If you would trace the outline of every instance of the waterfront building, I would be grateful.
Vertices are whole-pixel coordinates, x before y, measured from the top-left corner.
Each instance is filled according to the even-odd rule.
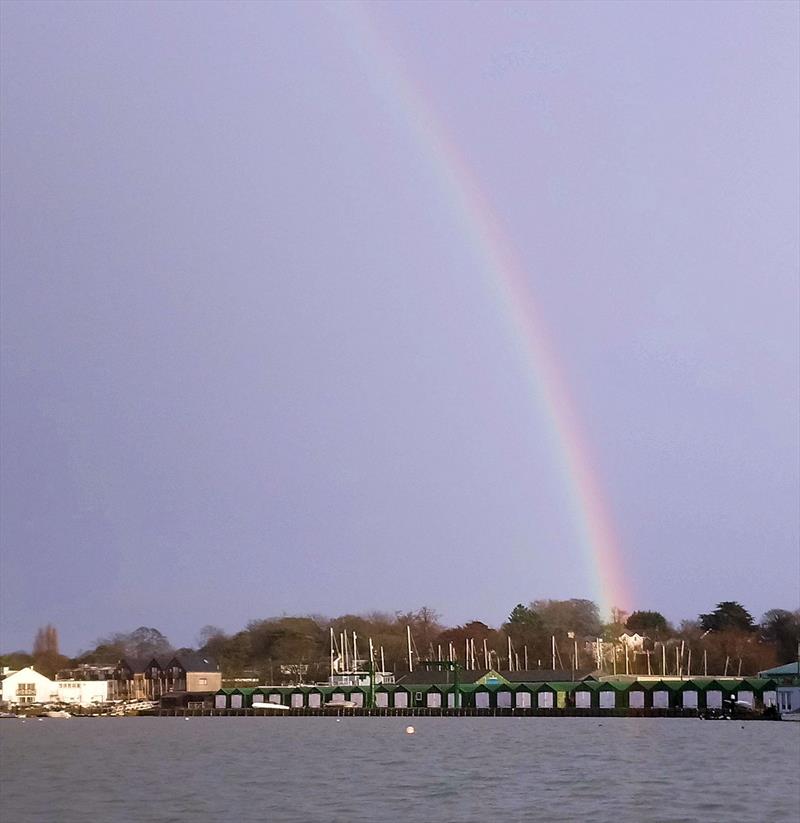
[[[83,707],[90,707],[110,701],[109,692],[110,681],[102,680],[57,680],[55,684],[57,688],[57,701],[61,703],[75,705]]]
[[[9,705],[16,706],[54,702],[58,701],[58,690],[56,682],[36,671],[33,667],[29,666],[6,675],[2,681],[2,700]]]
[[[800,715],[800,661],[794,661],[759,673],[759,677],[769,677],[774,684],[774,704],[783,717],[795,719]],[[765,695],[765,704],[767,699]]]
[[[505,676],[490,670],[479,674],[475,682],[447,682],[440,672],[432,672],[434,682],[424,682],[428,673],[424,671],[411,675],[404,677],[402,682],[379,684],[372,689],[368,686],[264,686],[256,688],[220,688],[206,705],[220,710],[252,708],[253,703],[274,702],[295,710],[333,707],[368,708],[372,693],[376,709],[460,709],[486,711],[569,710],[602,711],[653,710],[697,712],[709,709],[727,709],[736,701],[747,704],[758,710],[770,705],[775,688],[775,682],[753,678],[721,678],[669,679],[605,678],[601,681],[590,679],[582,681],[508,682]]]
[[[800,661],[795,661],[783,665],[759,672],[758,675],[759,678],[774,680],[777,685],[800,685]]]
[[[192,693],[207,692],[214,692],[221,688],[222,678],[219,665],[214,658],[199,652],[179,653],[168,660],[164,668],[166,691],[173,692],[188,692]]]

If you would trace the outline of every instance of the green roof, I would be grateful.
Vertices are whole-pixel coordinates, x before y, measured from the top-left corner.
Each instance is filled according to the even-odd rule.
[[[575,690],[581,684],[577,681],[551,681],[543,685],[548,685],[557,691],[564,692],[570,692]]]
[[[628,691],[631,687],[635,685],[635,682],[604,681],[599,684],[596,690],[599,691],[605,691],[612,690],[623,693]]]

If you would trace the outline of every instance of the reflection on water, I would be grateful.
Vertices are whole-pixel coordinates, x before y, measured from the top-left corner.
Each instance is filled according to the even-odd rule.
[[[176,823],[228,820],[238,823],[351,823],[401,820],[405,823],[471,823],[502,815],[503,822],[592,820],[618,823],[720,821],[800,820],[800,724],[760,722],[712,722],[693,719],[589,718],[405,718],[252,717],[246,718],[109,718],[33,721],[6,720],[0,726],[3,813],[16,822],[169,821]],[[404,733],[409,722],[417,727],[414,736]]]

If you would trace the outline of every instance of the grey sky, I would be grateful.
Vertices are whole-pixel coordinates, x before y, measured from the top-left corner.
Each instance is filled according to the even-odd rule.
[[[796,608],[800,599],[798,439],[798,5],[794,3],[389,3],[365,9],[309,4],[6,3],[2,4],[2,649],[29,647],[38,624],[54,622],[68,651],[88,646],[103,632],[154,624],[178,644],[191,643],[205,622],[233,629],[259,616],[435,606],[449,623],[478,618],[497,624],[519,600],[596,595],[547,430],[529,390],[526,367],[477,256],[411,127],[379,72],[364,63],[358,22],[369,14],[446,125],[509,233],[547,320],[617,524],[635,606],[690,618],[721,599],[739,599],[758,616],[769,607]]]

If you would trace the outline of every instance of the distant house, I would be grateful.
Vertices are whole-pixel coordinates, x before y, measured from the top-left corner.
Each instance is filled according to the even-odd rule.
[[[2,681],[2,701],[10,705],[23,705],[54,702],[58,701],[58,691],[57,684],[49,678],[29,667],[8,674]]]
[[[139,660],[127,658],[120,661],[115,669],[114,676],[118,696],[122,699],[154,701],[170,693],[183,692],[193,693],[202,692],[217,692],[222,686],[222,678],[219,666],[214,659],[201,653],[189,652],[176,654],[170,657],[162,656]]]
[[[154,699],[153,694],[158,682],[158,675],[160,668],[154,659],[123,658],[117,663],[113,676],[117,698],[124,700],[143,700],[148,701]],[[156,675],[152,672],[155,667]]]
[[[175,654],[164,666],[165,676],[166,692],[187,692],[191,693],[206,692],[215,692],[222,688],[222,677],[219,666],[214,658],[199,652]]]
[[[637,652],[644,651],[645,637],[636,632],[625,632],[618,637],[620,643],[630,651]]]

